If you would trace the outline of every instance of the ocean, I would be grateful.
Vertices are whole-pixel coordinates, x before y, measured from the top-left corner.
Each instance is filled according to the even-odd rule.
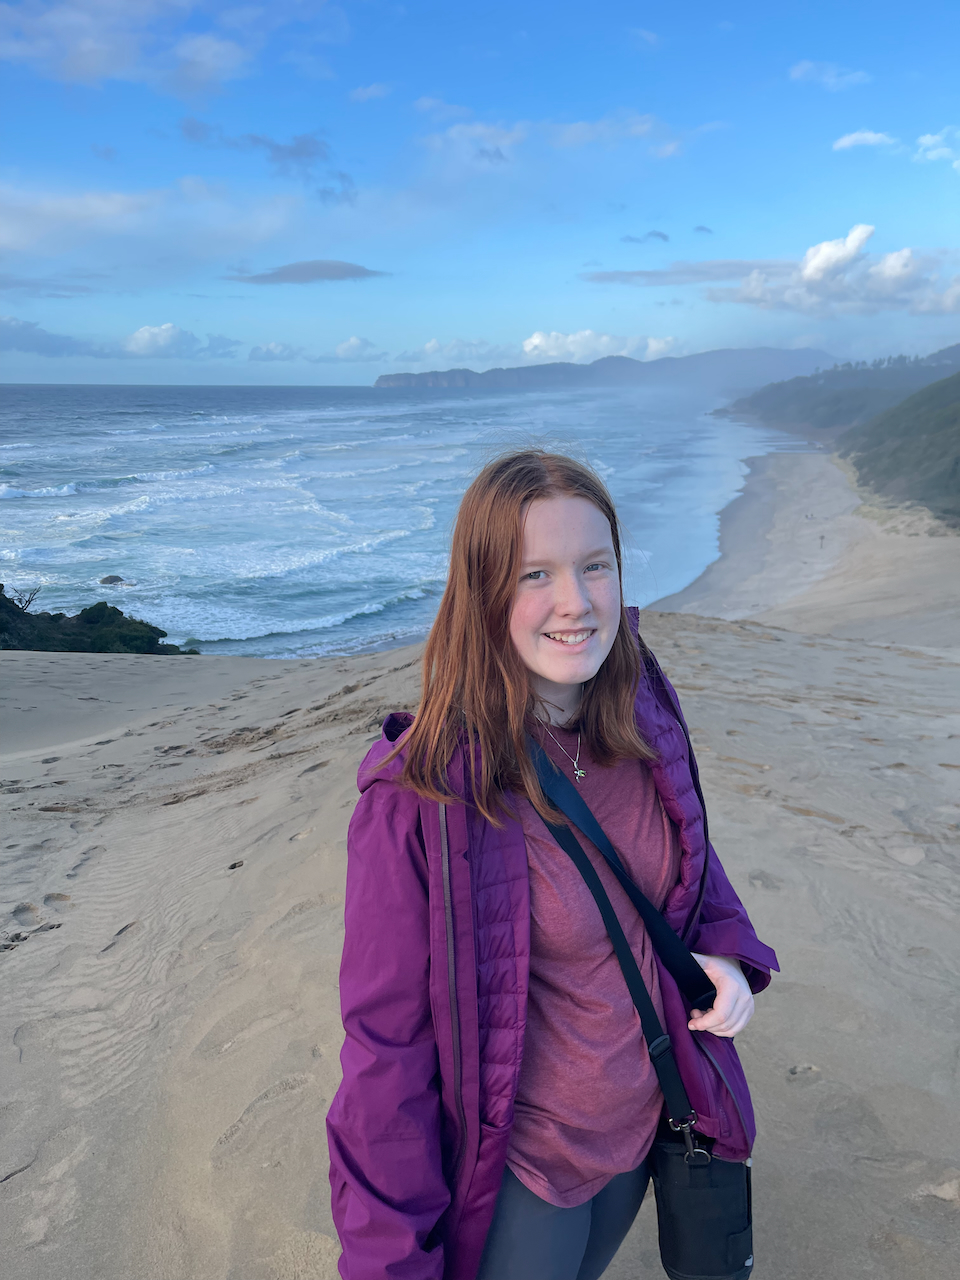
[[[628,603],[646,604],[689,585],[718,554],[718,514],[742,486],[748,456],[811,447],[777,432],[708,415],[717,402],[688,389],[646,388],[509,393],[327,387],[281,388],[215,387],[7,386],[0,444],[0,569],[7,588],[41,588],[34,608],[72,613],[102,599],[167,630],[170,641],[213,653],[285,658],[348,653],[411,642],[427,631],[443,591],[450,534],[460,496],[479,466],[501,449],[531,443],[570,452],[596,467],[613,494],[628,534],[625,593]],[[123,578],[123,585],[100,585],[110,574]]]

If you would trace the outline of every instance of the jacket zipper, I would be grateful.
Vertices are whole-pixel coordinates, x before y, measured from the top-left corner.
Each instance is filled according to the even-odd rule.
[[[456,959],[450,871],[449,847],[445,804],[439,803],[440,846],[447,957],[447,971],[452,1035],[453,1081],[457,1113],[460,1124],[460,1135],[454,1168],[454,1176],[459,1175],[466,1149],[466,1117],[463,1103],[461,1079],[462,1073],[459,1012],[456,982]]]

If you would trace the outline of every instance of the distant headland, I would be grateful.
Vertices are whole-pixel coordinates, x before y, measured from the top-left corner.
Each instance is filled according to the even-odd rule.
[[[623,356],[607,356],[587,364],[563,362],[475,371],[466,369],[380,375],[374,385],[381,388],[444,388],[506,390],[531,390],[642,385],[648,386],[686,384],[706,391],[730,393],[812,373],[835,364],[835,357],[822,350],[807,348],[789,350],[769,347],[714,350],[687,356],[666,356],[645,362]]]

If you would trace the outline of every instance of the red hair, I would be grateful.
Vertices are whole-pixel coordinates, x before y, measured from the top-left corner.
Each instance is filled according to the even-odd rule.
[[[528,673],[509,634],[510,613],[519,581],[523,517],[528,503],[556,496],[582,497],[595,505],[609,522],[622,591],[621,532],[614,505],[602,481],[590,468],[566,456],[531,450],[502,455],[485,467],[467,489],[460,506],[453,535],[448,582],[424,652],[421,701],[411,729],[389,758],[403,749],[404,765],[398,781],[432,800],[452,801],[445,770],[457,749],[464,746],[472,800],[485,818],[499,826],[506,791],[524,793],[543,816],[555,815],[544,797],[526,749],[525,736],[536,702]],[[623,758],[652,759],[656,754],[640,737],[634,718],[634,699],[642,668],[640,645],[622,605],[620,625],[611,650],[597,674],[585,684],[576,722],[589,753],[601,765]]]

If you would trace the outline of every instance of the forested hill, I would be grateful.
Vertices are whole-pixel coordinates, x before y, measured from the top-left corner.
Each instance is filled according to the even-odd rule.
[[[960,371],[928,386],[905,399],[895,407],[844,434],[839,441],[842,454],[850,459],[857,470],[860,481],[881,495],[920,502],[947,523],[960,528],[960,376]]]
[[[864,423],[882,411],[892,408],[914,392],[960,369],[960,343],[923,357],[898,356],[872,362],[848,363],[769,385],[714,412],[719,416],[750,416],[777,428],[830,434]]]

